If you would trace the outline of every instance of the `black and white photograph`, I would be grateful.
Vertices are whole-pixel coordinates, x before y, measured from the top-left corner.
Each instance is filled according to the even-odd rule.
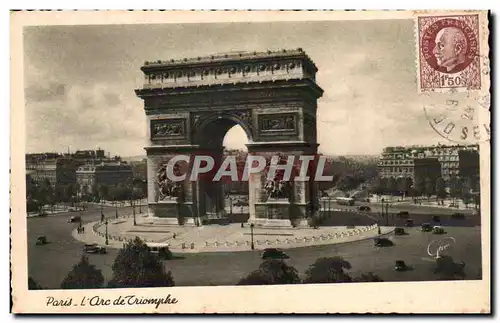
[[[129,21],[105,23],[103,11],[92,21],[78,20],[78,12],[68,13],[68,23],[50,23],[50,12],[20,12],[10,16],[13,28],[12,73],[19,73],[13,87],[11,135],[18,145],[11,147],[11,225],[14,310],[26,312],[110,313],[114,312],[211,313],[374,312],[373,300],[381,313],[431,311],[490,311],[490,116],[489,32],[487,11],[291,12],[286,16],[265,12],[223,14],[219,20],[202,20],[218,12],[136,13],[144,20]],[[344,292],[352,308],[329,303],[324,298]],[[279,303],[282,294],[298,295],[306,291],[300,305]],[[473,292],[479,297],[467,305],[451,299]],[[243,294],[221,300],[216,291]],[[359,295],[370,298],[365,307],[355,300]],[[408,288],[413,304],[401,303]],[[189,304],[192,296],[207,303]],[[260,298],[247,308],[241,302]],[[177,14],[187,18],[167,20]],[[437,292],[424,292],[429,286]]]

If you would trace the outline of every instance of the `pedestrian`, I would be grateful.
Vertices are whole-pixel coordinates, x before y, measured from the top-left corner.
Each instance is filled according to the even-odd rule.
[[[173,234],[173,239],[176,239],[176,233]]]

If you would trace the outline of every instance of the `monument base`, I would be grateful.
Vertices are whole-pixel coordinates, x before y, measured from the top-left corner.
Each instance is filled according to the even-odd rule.
[[[288,199],[273,199],[263,203],[256,203],[255,206],[256,214],[255,219],[252,219],[248,222],[253,223],[257,226],[268,227],[281,227],[285,228],[296,227],[309,227],[305,212],[306,206],[301,204],[293,204],[288,201]]]

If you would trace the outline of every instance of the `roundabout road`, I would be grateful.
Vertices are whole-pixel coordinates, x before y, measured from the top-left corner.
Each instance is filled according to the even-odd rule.
[[[372,272],[380,276],[385,281],[411,281],[436,280],[437,278],[432,272],[434,263],[427,254],[427,246],[433,239],[451,236],[455,238],[456,243],[451,252],[455,260],[466,262],[466,279],[481,279],[481,243],[479,226],[446,226],[446,234],[439,236],[422,232],[417,228],[410,228],[407,235],[389,237],[396,244],[392,247],[374,248],[372,240],[359,241],[344,244],[315,246],[291,249],[285,251],[292,257],[286,261],[302,274],[319,257],[343,256],[352,266],[351,275],[356,276],[361,272]],[[46,217],[28,218],[28,274],[46,289],[58,289],[62,280],[81,257],[83,244],[72,237],[71,232],[78,224],[66,223],[70,217],[79,213],[72,212]],[[258,268],[261,261],[259,251],[249,251],[247,252],[183,254],[177,259],[165,262],[167,269],[171,270],[177,286],[235,285],[241,277]],[[106,255],[88,255],[90,262],[103,272],[106,281],[110,280],[112,272],[111,268],[118,250],[109,248]],[[84,222],[96,221],[100,219],[100,209],[97,207],[81,214]],[[394,272],[394,261],[402,259],[414,269],[406,272]],[[50,243],[43,246],[35,246],[36,237],[46,235]],[[114,217],[114,208],[104,208],[107,217]],[[125,208],[121,208],[119,212],[124,212]]]

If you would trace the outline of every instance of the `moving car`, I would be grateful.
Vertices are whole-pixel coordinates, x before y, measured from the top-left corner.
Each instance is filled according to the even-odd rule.
[[[72,216],[69,220],[68,218],[68,223],[82,222],[81,221],[81,216]]]
[[[395,263],[395,270],[398,271],[405,271],[409,268],[408,267],[404,261],[402,260],[397,260]]]
[[[335,197],[335,202],[340,205],[346,205],[353,206],[355,202],[354,198],[342,197],[337,197],[336,199]]]
[[[429,223],[423,223],[421,226],[421,231],[426,232],[431,232],[433,229],[432,225]]]
[[[445,232],[444,228],[440,226],[434,226],[432,232],[435,234],[444,234]]]
[[[406,219],[406,226],[409,227],[413,227],[414,224],[413,219],[409,218],[410,219]]]
[[[169,244],[163,243],[147,243],[148,248],[150,252],[157,255],[161,258],[165,260],[169,260],[172,259],[172,253],[169,248]]]
[[[392,241],[387,238],[375,238],[374,241],[374,245],[377,247],[381,247],[392,246],[395,244]]]
[[[38,237],[37,238],[36,245],[42,245],[47,244],[47,240],[46,236],[40,236]]]
[[[264,259],[289,259],[290,257],[283,251],[279,249],[275,248],[265,248],[263,252],[261,258]]]
[[[368,206],[361,206],[358,208],[359,210],[360,211],[370,212],[371,210],[372,209]]]
[[[87,253],[104,254],[107,252],[105,247],[99,246],[99,245],[95,243],[93,244],[85,244],[83,248],[83,251]]]
[[[396,236],[397,235],[404,235],[405,233],[405,232],[404,228],[400,227],[396,227],[394,232]]]

